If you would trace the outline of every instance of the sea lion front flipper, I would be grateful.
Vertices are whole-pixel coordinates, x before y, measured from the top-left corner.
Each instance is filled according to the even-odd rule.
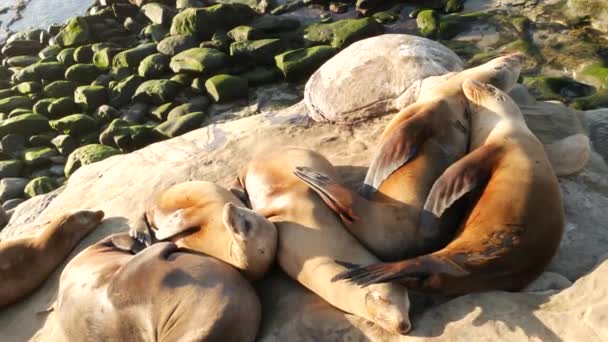
[[[126,234],[116,234],[111,236],[111,241],[114,247],[122,251],[129,252],[133,254],[136,254],[146,248],[146,245],[138,240]]]
[[[365,198],[370,199],[374,193],[378,190],[381,185],[390,175],[412,159],[413,159],[418,150],[433,133],[435,129],[437,119],[435,113],[441,110],[444,106],[443,100],[421,108],[416,107],[417,112],[415,114],[406,116],[407,118],[395,126],[390,132],[383,136],[382,143],[371,164],[366,175],[364,183],[358,193]]]
[[[489,144],[476,149],[449,167],[437,180],[431,189],[424,206],[423,215],[431,214],[436,218],[440,218],[444,211],[452,205],[457,200],[477,187],[485,184],[489,178],[498,156],[502,150],[501,146]]]
[[[354,202],[360,199],[359,195],[326,175],[315,171],[307,167],[296,167],[294,174],[311,188],[314,192],[318,194],[322,199],[335,213],[339,215],[342,220],[348,223],[351,223],[359,219],[353,211]]]

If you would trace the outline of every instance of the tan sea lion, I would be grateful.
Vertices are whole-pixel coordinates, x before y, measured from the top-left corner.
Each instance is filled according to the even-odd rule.
[[[48,223],[39,235],[35,236],[0,241],[0,308],[15,303],[38,288],[49,276],[54,269],[64,260],[77,244],[81,240],[95,228],[103,218],[104,213],[100,211],[81,210],[59,216]]]
[[[437,252],[394,263],[381,263],[355,269],[339,275],[335,279],[348,279],[357,284],[366,285],[390,281],[402,282],[410,288],[427,291],[435,291],[447,294],[460,294],[478,291],[493,290],[517,291],[523,288],[542,273],[558,250],[564,227],[564,210],[558,182],[546,155],[542,144],[528,128],[519,108],[507,94],[492,85],[468,80],[462,86],[468,100],[471,124],[471,152],[447,169],[435,183],[424,206],[425,210],[438,217],[459,198],[471,192],[474,201],[454,240]]]
[[[393,117],[380,137],[376,154],[367,173],[363,186],[358,193],[314,170],[299,168],[297,174],[325,199],[328,205],[338,213],[349,230],[377,256],[386,261],[399,260],[439,249],[453,237],[454,227],[461,218],[461,209],[458,204],[444,215],[440,225],[420,226],[420,217],[424,203],[434,182],[448,166],[466,154],[469,137],[469,123],[465,113],[466,101],[460,85],[468,78],[494,84],[504,90],[510,90],[516,83],[520,70],[521,54],[511,54],[490,61],[480,66],[457,72],[426,78],[422,84],[418,100]],[[358,220],[347,219],[350,214],[357,216]]]
[[[54,306],[52,319],[53,332],[58,335],[55,340],[82,341],[254,341],[261,319],[261,306],[255,291],[246,279],[230,266],[214,258],[182,251],[173,242],[159,242],[147,248],[126,234],[115,234],[85,249],[68,264],[61,275],[58,299]]]
[[[408,315],[409,301],[405,288],[395,284],[382,284],[363,289],[344,282],[332,284],[330,278],[347,269],[333,261],[334,259],[345,260],[355,263],[378,262],[377,258],[363,247],[355,238],[346,231],[337,217],[310,188],[293,174],[296,165],[307,166],[331,175],[337,177],[333,167],[323,156],[310,150],[294,147],[275,147],[256,155],[239,175],[237,184],[248,195],[252,208],[265,216],[276,225],[279,235],[277,258],[280,265],[285,272],[334,306],[344,311],[366,319],[377,324],[388,331],[405,334],[411,327]]]
[[[157,240],[170,240],[180,247],[191,249],[217,258],[236,267],[250,280],[259,279],[268,271],[274,261],[276,253],[277,237],[276,227],[264,217],[248,208],[231,192],[215,183],[203,181],[189,181],[171,186],[160,194],[146,212],[146,218]],[[141,235],[140,227],[134,226],[131,234],[135,236]]]

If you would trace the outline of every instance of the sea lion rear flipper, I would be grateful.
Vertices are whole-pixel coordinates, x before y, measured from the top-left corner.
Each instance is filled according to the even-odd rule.
[[[359,191],[360,195],[368,199],[378,190],[380,186],[390,175],[412,159],[423,144],[435,131],[435,119],[433,114],[443,107],[443,102],[439,101],[437,104],[429,106],[419,110],[416,114],[411,115],[394,128],[383,141],[369,168],[363,185]]]
[[[111,241],[114,246],[115,247],[120,250],[134,254],[136,254],[146,248],[146,245],[135,238],[123,233],[124,234],[116,234],[111,236]]]
[[[154,238],[150,225],[148,221],[145,212],[138,220],[130,225],[129,232],[129,236],[146,245],[146,246],[150,246],[153,242]]]
[[[326,175],[315,171],[307,167],[296,167],[294,174],[311,188],[315,192],[319,195],[322,199],[335,213],[339,215],[342,220],[349,223],[359,219],[353,211],[353,206],[354,202],[360,199],[359,195]]]
[[[460,198],[477,187],[485,184],[491,175],[494,165],[501,150],[500,146],[489,144],[478,148],[467,155],[449,167],[437,180],[432,187],[424,206],[423,215],[432,216],[439,219],[444,211]]]

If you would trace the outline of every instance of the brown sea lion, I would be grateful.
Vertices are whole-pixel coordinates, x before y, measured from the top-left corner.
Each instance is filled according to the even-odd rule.
[[[173,242],[159,242],[147,248],[126,234],[116,234],[101,241],[83,251],[68,264],[61,275],[58,299],[54,306],[51,323],[57,340],[80,341],[254,341],[260,323],[261,309],[258,297],[248,281],[230,266],[214,258],[182,251]]]
[[[100,211],[81,210],[62,215],[49,222],[39,235],[35,236],[0,241],[0,308],[15,303],[38,288],[49,276],[54,269],[64,260],[77,244],[81,240],[95,228],[103,218],[104,213]]]
[[[405,334],[411,327],[408,315],[409,301],[405,288],[395,284],[380,284],[364,289],[345,282],[332,284],[329,279],[347,269],[333,261],[334,259],[345,260],[355,263],[371,263],[379,260],[368,251],[351,235],[346,231],[337,217],[309,187],[294,175],[295,165],[308,166],[337,178],[333,167],[323,156],[310,150],[294,147],[276,147],[264,151],[255,156],[239,175],[237,185],[248,195],[252,208],[265,216],[276,225],[279,232],[279,239],[277,257],[279,264],[285,272],[334,306],[344,311],[366,319],[377,324],[388,331]]]
[[[231,192],[215,183],[203,181],[189,181],[171,186],[160,194],[146,212],[146,218],[157,240],[170,240],[180,247],[191,249],[209,255],[232,265],[242,272],[250,280],[259,279],[268,271],[274,261],[276,253],[277,237],[276,227],[264,217],[248,208]],[[139,237],[142,233],[139,226],[134,226],[131,234]]]
[[[542,144],[528,128],[519,108],[507,94],[492,85],[468,80],[462,86],[468,100],[471,124],[471,152],[447,169],[435,183],[424,206],[425,210],[438,217],[459,198],[469,193],[474,196],[474,203],[458,231],[456,238],[444,248],[436,252],[394,263],[381,263],[354,269],[337,276],[334,280],[347,279],[357,284],[366,285],[391,281],[401,282],[414,289],[452,294],[460,294],[478,291],[493,290],[517,291],[523,288],[542,273],[558,250],[564,227],[564,210],[558,182],[546,155]]]
[[[423,81],[418,100],[393,117],[380,137],[378,150],[370,166],[363,185],[358,194],[316,170],[299,168],[297,175],[319,193],[329,206],[337,212],[349,230],[367,247],[382,260],[393,261],[433,251],[442,247],[453,237],[454,229],[461,217],[462,210],[457,204],[443,216],[440,225],[424,226],[419,222],[424,203],[434,182],[448,166],[466,154],[469,137],[469,123],[465,112],[466,102],[461,86],[466,78],[493,84],[504,90],[509,90],[514,86],[519,75],[522,56],[518,53],[497,58],[477,67],[445,75],[430,77]],[[358,220],[349,219],[350,214],[357,216]]]

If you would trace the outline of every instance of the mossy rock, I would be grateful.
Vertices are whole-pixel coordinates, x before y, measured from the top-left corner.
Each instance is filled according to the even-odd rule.
[[[0,146],[3,153],[7,155],[7,158],[2,159],[20,158],[22,156],[22,152],[25,148],[26,140],[23,135],[14,133],[10,133],[3,136],[0,140]]]
[[[18,93],[12,89],[4,89],[0,90],[0,100],[3,99],[17,95],[18,95]]]
[[[44,47],[39,41],[30,39],[16,40],[9,39],[9,40],[2,48],[1,53],[6,57],[12,57],[22,55],[33,55],[38,53]]]
[[[66,48],[61,51],[57,56],[57,60],[66,66],[70,66],[76,63],[74,59],[74,54],[75,48]]]
[[[114,107],[118,108],[123,106],[129,103],[138,88],[145,80],[141,76],[133,75],[128,77],[114,86],[110,88],[110,104]]]
[[[330,46],[314,46],[316,47],[298,49],[289,51],[275,57],[275,61],[277,66],[282,72],[286,80],[292,82],[299,81],[308,77],[326,61],[336,53],[336,49]]]
[[[51,140],[55,137],[55,134],[49,133],[45,133],[47,134],[39,134],[31,136],[28,140],[31,146],[52,146]]]
[[[19,72],[16,76],[16,80],[20,82],[27,81],[35,81],[39,82],[46,81],[53,81],[62,79],[66,70],[64,65],[59,62],[39,62],[22,69]]]
[[[531,89],[531,93],[535,96],[537,100],[556,100],[564,102],[568,102],[574,98],[585,97],[591,95],[594,91],[594,87],[576,81],[568,77],[559,77],[536,76],[532,77],[524,77],[522,83]]]
[[[372,18],[364,18],[360,19],[345,19],[333,23],[323,24],[313,24],[304,29],[304,39],[311,45],[327,44],[337,49],[342,49],[354,42],[363,39],[379,35],[384,33],[384,29],[382,25],[377,22]]]
[[[199,128],[206,118],[208,116],[202,112],[195,112],[177,118],[173,120],[169,120],[154,128],[160,133],[168,138],[173,138],[196,129]]]
[[[133,100],[158,105],[171,101],[175,96],[179,90],[180,86],[179,84],[170,80],[162,79],[160,80],[151,80],[143,82],[137,89],[133,96]]]
[[[10,118],[25,114],[29,114],[33,113],[31,109],[23,108],[17,108],[15,109],[9,113],[8,118]]]
[[[605,67],[599,64],[595,64],[584,67],[581,72],[581,77],[594,83],[598,88],[603,89],[608,89],[608,67]]]
[[[51,45],[44,48],[44,49],[39,52],[38,57],[41,59],[49,58],[53,58],[56,59],[59,53],[63,50],[60,46],[56,45]]]
[[[265,84],[272,83],[282,78],[282,74],[280,69],[275,66],[259,66],[238,76],[247,79],[249,86],[256,86]]]
[[[143,29],[143,36],[157,43],[161,41],[166,37],[169,32],[168,28],[160,24],[150,24]]]
[[[152,126],[142,125],[135,125],[127,120],[116,119],[99,135],[100,142],[105,145],[116,147],[125,152],[130,152],[148,145],[165,139],[166,137],[156,130]]]
[[[125,50],[121,48],[116,48],[108,47],[103,49],[102,49],[94,54],[92,60],[93,64],[102,69],[109,69],[112,65],[113,60],[116,55]]]
[[[105,159],[115,155],[122,154],[119,150],[112,147],[100,144],[91,144],[75,149],[69,156],[64,169],[66,177],[70,177],[77,169],[85,165],[88,165]]]
[[[198,44],[197,40],[191,36],[187,35],[168,36],[158,43],[157,48],[159,52],[169,56],[173,56],[183,51],[196,47]]]
[[[261,64],[274,64],[274,57],[286,50],[285,44],[279,39],[261,39],[263,40],[243,41],[233,42],[230,47],[230,52],[231,56],[244,63],[247,62]]]
[[[176,74],[170,78],[170,80],[180,84],[180,85],[185,86],[190,85],[193,79],[194,79],[194,75],[193,74],[183,73],[178,73]]]
[[[373,14],[373,19],[377,21],[379,23],[385,25],[391,24],[399,20],[401,18],[400,17],[399,13],[391,12],[393,11],[385,11],[381,12],[378,12]]]
[[[222,31],[218,31],[213,35],[212,40],[203,42],[198,47],[205,48],[209,48],[217,50],[225,53],[229,53],[229,49],[231,42],[232,44],[232,40],[226,33]]]
[[[71,97],[65,97],[54,100],[49,106],[48,109],[49,116],[53,118],[58,118],[67,115],[80,112],[83,109],[77,104],[74,101]]]
[[[255,40],[264,38],[266,34],[262,31],[253,27],[245,25],[241,25],[234,28],[227,33],[228,37],[230,37],[233,41],[237,42],[249,40]]]
[[[285,32],[294,30],[300,27],[300,21],[294,18],[282,16],[264,15],[266,16],[256,17],[252,22],[251,20],[250,26],[263,32],[269,34],[273,34]]]
[[[210,100],[205,96],[200,96],[193,98],[187,103],[182,104],[175,107],[170,110],[166,116],[166,120],[172,120],[190,113],[203,111],[210,105]]]
[[[57,131],[61,133],[67,134],[71,136],[77,137],[81,137],[96,131],[99,125],[97,121],[92,117],[88,115],[84,114],[72,114],[56,120],[51,120],[49,123],[52,128]]]
[[[173,19],[170,31],[171,35],[190,35],[195,36],[201,40],[207,40],[211,38],[216,31],[221,30],[227,31],[237,26],[246,24],[252,20],[255,16],[255,12],[248,6],[239,4],[220,4],[204,8],[188,8],[176,15]]]
[[[217,75],[208,79],[205,83],[205,88],[212,99],[216,102],[226,102],[241,98],[246,98],[248,94],[248,84],[247,79],[230,75],[223,74],[221,75]]]
[[[475,22],[482,22],[486,20],[492,16],[492,14],[485,12],[468,12],[470,13],[458,14],[452,14],[441,17],[439,25],[439,38],[444,39],[450,39],[454,37],[460,33],[470,29]]]
[[[170,66],[175,73],[183,72],[202,73],[211,73],[226,67],[229,63],[229,57],[222,52],[214,49],[206,48],[191,48],[193,49],[186,50],[176,55],[171,59]]]
[[[608,107],[608,89],[603,89],[590,96],[585,97],[576,99],[571,103],[571,107],[575,109],[582,110],[588,110]]]
[[[92,44],[87,44],[89,45],[84,45],[79,47],[75,49],[74,54],[74,59],[77,63],[84,64],[88,64],[92,63],[94,52],[92,48]]]
[[[13,110],[17,108],[32,108],[32,102],[30,98],[26,96],[12,96],[4,99],[0,99],[0,112],[8,114]]]
[[[89,43],[93,41],[93,35],[90,29],[88,22],[84,18],[80,17],[76,17],[69,21],[69,22],[60,32],[55,38],[57,45],[64,47],[75,47]]]
[[[78,146],[78,144],[74,137],[69,135],[65,134],[63,135],[59,135],[52,139],[51,144],[59,151],[61,155],[65,156],[69,156]]]
[[[158,77],[166,73],[169,69],[169,57],[165,55],[160,53],[156,53],[146,57],[142,61],[139,65],[138,72],[139,76],[146,78],[151,78]]]
[[[89,86],[81,86],[76,89],[74,94],[74,98],[76,103],[81,103],[85,109],[91,110],[100,107],[100,106],[108,103],[109,99],[108,92],[106,88],[102,86],[93,85]]]
[[[85,84],[89,84],[95,80],[99,76],[105,72],[94,64],[76,64],[69,67],[65,72],[65,79],[74,83],[83,85]]]
[[[15,86],[14,89],[19,93],[25,95],[31,94],[35,94],[39,93],[42,89],[42,85],[38,82],[32,81],[28,82],[23,82]]]
[[[3,160],[5,161],[0,161],[0,178],[13,177],[18,177],[20,176],[23,169],[23,163],[19,160]]]
[[[150,112],[151,116],[152,116],[160,121],[166,121],[168,116],[168,113],[174,108],[179,105],[175,102],[169,102],[162,104],[157,107],[152,111]]]
[[[514,41],[503,46],[498,49],[499,52],[504,53],[509,53],[520,52],[524,54],[524,61],[522,65],[522,71],[525,73],[538,68],[539,64],[540,55],[538,49],[534,43],[526,38],[522,38]]]
[[[8,58],[6,59],[5,64],[11,67],[16,67],[23,68],[31,65],[36,63],[41,59],[37,56],[27,55],[24,55],[20,56],[16,56]]]
[[[33,107],[33,112],[40,115],[49,116],[49,112],[48,110],[49,106],[52,102],[56,100],[57,99],[51,98],[45,98],[47,99],[42,99],[35,103]]]
[[[134,68],[138,66],[144,58],[157,52],[155,43],[150,43],[146,44],[143,44],[131,49],[125,50],[119,53],[114,56],[112,64],[114,68],[125,67]]]
[[[30,166],[38,166],[52,163],[51,162],[51,158],[58,155],[58,151],[54,148],[50,147],[33,147],[25,150],[23,156],[24,161],[25,165]]]
[[[100,122],[104,123],[108,123],[121,116],[121,112],[116,109],[115,108],[108,105],[101,105],[95,112],[94,117]]]
[[[38,177],[31,180],[26,186],[24,190],[25,195],[29,198],[34,197],[40,195],[46,194],[58,188],[59,186],[56,181],[52,178],[47,176]]]
[[[59,81],[55,81],[45,86],[43,91],[45,96],[52,98],[58,98],[72,96],[76,88],[76,86],[70,81],[61,80]]]
[[[434,10],[422,10],[416,18],[417,25],[421,36],[429,38],[433,38],[437,36],[439,32],[440,27],[439,22],[439,17]]]

